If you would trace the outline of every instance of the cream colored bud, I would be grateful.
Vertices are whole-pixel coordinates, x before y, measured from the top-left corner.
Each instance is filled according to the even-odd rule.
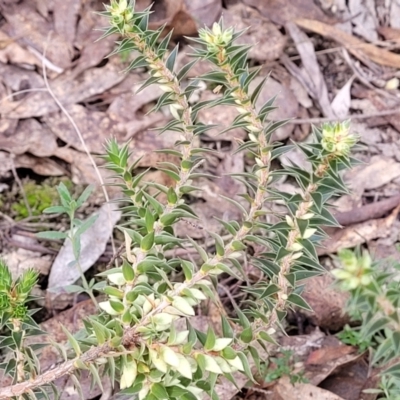
[[[296,242],[292,244],[290,248],[290,250],[294,251],[298,252],[296,251],[301,251],[303,248],[303,246],[299,243]]]
[[[165,85],[161,85],[158,87],[161,87],[159,88],[165,92],[173,92],[173,88],[169,86]]]
[[[300,216],[300,219],[307,220],[313,218],[315,214],[313,213],[307,213],[302,216]]]
[[[242,107],[236,107],[236,110],[241,114],[245,114],[249,112],[244,108]]]
[[[253,125],[249,125],[245,127],[247,128],[247,129],[252,132],[260,132],[260,128]]]
[[[170,111],[172,115],[175,119],[180,120],[181,118],[178,113],[177,109],[175,108],[171,105],[170,106]]]
[[[285,216],[287,224],[291,227],[294,227],[294,222],[291,216],[287,215]]]
[[[218,36],[222,34],[222,30],[220,25],[218,23],[214,22],[212,29],[213,34],[216,36]]]
[[[250,140],[256,143],[258,143],[258,139],[255,135],[250,133],[249,136],[248,134]]]
[[[302,256],[303,256],[303,252],[300,251],[300,252],[293,253],[291,257],[291,260],[294,260],[292,261],[296,260]]]
[[[263,164],[262,160],[257,157],[256,156],[255,160],[258,166],[263,167],[264,167],[264,162]]]
[[[306,239],[310,238],[312,236],[316,233],[317,229],[315,228],[310,228],[306,229],[303,235],[303,238]]]

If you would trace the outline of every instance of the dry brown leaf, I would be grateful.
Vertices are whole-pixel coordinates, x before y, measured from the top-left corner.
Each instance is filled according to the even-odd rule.
[[[3,28],[7,34],[22,38],[20,43],[27,46],[30,46],[43,55],[44,47],[48,44],[46,53],[46,57],[55,65],[64,69],[70,66],[73,53],[72,45],[63,37],[54,32],[48,41],[49,32],[53,30],[52,24],[37,12],[33,3],[28,1],[13,5],[6,6],[0,3],[0,7],[2,14],[7,21],[9,25]]]
[[[114,226],[121,217],[121,212],[115,203],[107,203],[94,213],[98,218],[90,228],[81,235],[80,241],[81,245],[80,264],[81,271],[85,272],[91,267],[104,252],[107,243],[112,233]],[[54,299],[59,293],[65,293],[64,286],[73,284],[80,276],[81,272],[74,266],[69,265],[75,259],[71,241],[66,239],[52,266],[47,289],[50,291],[50,298]]]
[[[351,362],[345,365],[333,374],[326,378],[319,386],[324,389],[336,394],[347,400],[366,400],[364,391],[365,387],[365,384],[369,383],[368,377],[370,373],[368,363],[365,357],[362,356]],[[377,388],[378,384],[374,387]]]
[[[318,255],[323,255],[335,253],[340,249],[357,247],[355,246],[368,242],[373,239],[385,237],[390,234],[390,229],[398,214],[400,208],[396,208],[389,216],[385,218],[372,220],[362,223],[353,225],[347,228],[334,230],[330,235],[330,238],[323,242],[321,247],[317,250]]]
[[[297,78],[302,79],[302,84],[306,79],[306,88],[311,92],[309,93],[313,98],[317,100],[322,110],[324,115],[330,118],[335,116],[331,106],[325,81],[320,69],[318,61],[315,52],[313,44],[306,34],[299,29],[294,23],[289,22],[284,26],[294,41],[297,49],[301,58],[304,69],[303,73],[297,74]],[[295,71],[293,67],[290,72]],[[294,67],[293,63],[289,64]]]
[[[89,111],[87,108],[77,104],[65,107],[79,129],[83,137],[88,150],[92,153],[100,154],[104,153],[104,142],[112,137],[123,138],[127,133],[124,124],[111,120],[106,112],[96,111]],[[51,113],[44,117],[43,121],[53,133],[64,142],[78,150],[84,152],[85,150],[74,128],[64,112],[60,111]]]
[[[332,346],[323,347],[314,351],[309,355],[305,364],[314,366],[319,365],[324,365],[328,363],[336,362],[341,358],[350,354],[354,354],[358,350],[354,347],[344,345]]]
[[[15,279],[21,276],[23,272],[33,267],[42,275],[48,275],[52,263],[50,255],[43,255],[39,252],[28,250],[21,247],[6,254],[2,254],[2,257],[5,261]],[[13,243],[19,243],[28,245],[36,245],[38,244],[37,240],[29,237],[18,235],[12,235]]]
[[[325,390],[307,383],[300,383],[292,384],[289,377],[285,376],[286,377],[281,378],[278,382],[274,387],[274,392],[271,398],[271,400],[337,400],[344,400],[343,398],[336,395],[331,392]]]
[[[80,16],[74,44],[80,51],[80,56],[73,71],[74,76],[76,76],[87,69],[95,66],[104,61],[104,57],[110,53],[115,47],[115,36],[111,35],[100,41],[96,40],[101,36],[101,32],[96,30],[99,26],[103,26],[105,22],[104,18],[93,12],[93,9],[90,2],[84,2]]]
[[[35,157],[28,154],[21,154],[23,155],[16,156],[14,162],[15,164],[15,168],[25,168],[33,170],[36,174],[44,176],[58,176],[67,175],[68,171],[62,166],[52,159],[48,158],[40,157]]]
[[[0,63],[0,78],[1,80],[9,90],[9,92],[17,92],[23,90],[38,88],[44,88],[44,80],[37,72],[19,67],[15,65],[8,64],[4,64]],[[15,93],[13,97],[9,100],[4,98],[1,99],[1,105],[0,112],[4,115],[7,109],[6,104],[12,100],[17,101],[29,95],[26,93],[21,94]]]
[[[348,114],[351,103],[351,97],[350,90],[355,77],[353,75],[348,81],[337,93],[331,104],[332,109],[334,113],[337,117],[341,119],[345,118]]]
[[[65,106],[81,102],[90,97],[102,93],[122,81],[126,77],[120,71],[120,65],[109,62],[105,67],[99,68],[92,68],[82,73],[78,79],[74,79],[74,77],[67,74],[59,77],[54,80],[49,82],[52,89],[59,101]],[[9,118],[19,119],[44,116],[51,112],[58,111],[58,107],[48,92],[38,92],[29,95],[22,100],[18,101],[3,101],[2,106],[2,114]]]
[[[357,193],[361,193],[366,190],[371,190],[379,188],[397,178],[400,176],[400,163],[390,158],[379,155],[380,156],[373,156],[368,164],[356,167],[347,173],[345,180],[351,189]]]
[[[262,62],[275,60],[280,57],[286,44],[286,37],[280,32],[276,26],[264,17],[256,10],[243,4],[236,4],[224,12],[223,17],[225,26],[234,26],[237,31],[244,30],[244,33],[235,41],[240,44],[252,45],[249,52],[249,58]]]
[[[314,1],[306,0],[298,0],[294,1],[282,0],[243,0],[244,3],[255,8],[265,17],[278,25],[283,25],[288,22],[300,17],[306,17],[330,23],[334,23],[337,21],[330,17],[322,11],[320,7]]]
[[[34,119],[29,119],[25,120],[4,120],[0,122],[0,150],[5,150],[14,154],[21,155],[27,152],[39,157],[49,157],[53,156],[58,146],[57,145],[56,138],[46,125],[40,123]],[[15,121],[15,127],[11,135],[8,130],[1,129],[1,125],[7,121]]]
[[[38,59],[21,46],[19,45],[15,39],[5,34],[4,32],[0,31],[0,62],[4,64],[10,63],[11,64],[24,64],[40,66],[40,63]]]
[[[396,42],[400,42],[400,29],[398,28],[390,27],[386,26],[382,26],[378,28],[378,32],[386,39],[384,40],[391,40]]]
[[[333,26],[320,21],[303,18],[296,18],[294,22],[299,26],[305,29],[319,34],[325,37],[335,40],[343,46],[356,57],[362,60],[366,56],[377,64],[395,68],[400,68],[400,55],[378,47],[372,44],[363,42],[363,41]]]
[[[370,42],[378,41],[378,37],[376,29],[378,24],[374,0],[348,0],[348,6],[351,17],[352,16],[351,20],[353,27],[352,29],[354,33]]]
[[[157,29],[166,23],[166,28],[163,32],[167,32],[173,29],[173,36],[178,37],[184,35],[188,36],[193,35],[197,32],[197,26],[196,22],[189,12],[185,4],[185,0],[159,0],[156,4],[153,10],[154,11],[150,16],[149,29]]]
[[[81,0],[53,0],[53,9],[54,27],[57,34],[66,39],[71,44],[73,44],[75,37],[75,32],[77,21],[81,6]]]
[[[210,26],[221,17],[222,9],[222,0],[185,0],[185,5],[188,12],[194,19],[197,23],[199,29],[205,25]],[[172,1],[177,1],[175,0],[169,0]]]

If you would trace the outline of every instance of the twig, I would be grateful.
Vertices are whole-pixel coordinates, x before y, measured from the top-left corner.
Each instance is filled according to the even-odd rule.
[[[45,92],[49,91],[45,88],[29,88],[31,89],[26,89],[15,92],[1,99],[0,98],[0,103],[8,99],[12,98],[17,95],[25,93],[32,92],[41,91]]]
[[[14,161],[15,157],[15,156],[12,152],[10,155],[11,164],[11,168],[14,178],[18,185],[22,194],[24,203],[29,215],[29,217],[32,217],[32,210],[30,206],[22,183],[17,173]]]
[[[387,116],[395,114],[400,113],[400,106],[399,108],[393,109],[374,112],[369,113],[365,114],[355,114],[340,118],[318,118],[296,119],[290,120],[287,124],[315,124],[327,122],[342,121],[346,120],[361,119],[365,119],[377,117]],[[271,120],[271,122],[276,122],[279,120]]]
[[[34,48],[28,45],[27,48],[30,53],[37,57],[41,61],[44,66],[45,64],[47,68],[59,74],[60,74],[65,71],[64,70],[64,69],[55,65],[45,57],[45,50],[43,55]]]
[[[400,204],[400,194],[387,199],[379,201],[359,207],[353,209],[349,211],[343,212],[339,212],[334,215],[337,220],[341,225],[346,226],[382,217],[385,214],[393,209]]]

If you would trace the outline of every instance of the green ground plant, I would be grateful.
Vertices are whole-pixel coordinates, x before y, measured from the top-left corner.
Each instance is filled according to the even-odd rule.
[[[387,399],[400,399],[400,316],[399,312],[400,300],[400,264],[393,262],[384,267],[380,264],[372,262],[370,255],[365,251],[361,252],[360,249],[353,251],[347,249],[339,252],[339,258],[342,268],[332,271],[337,279],[339,287],[351,295],[347,305],[347,311],[358,326],[354,328],[347,328],[344,340],[352,340],[349,344],[357,346],[364,350],[369,349],[371,355],[370,360],[371,366],[382,371],[380,388],[366,390],[370,393],[376,393]]]
[[[69,348],[56,344],[64,361],[51,370],[41,371],[35,350],[23,352],[17,366],[9,356],[1,366],[14,382],[0,389],[0,399],[45,398],[58,391],[53,382],[58,378],[69,374],[79,392],[79,376],[84,369],[92,376],[93,384],[102,387],[102,376],[108,376],[116,391],[148,400],[176,399],[189,400],[201,398],[205,393],[217,400],[215,385],[222,375],[235,384],[234,374],[243,373],[254,383],[252,365],[261,366],[259,347],[276,346],[274,334],[280,328],[289,307],[310,308],[301,295],[304,280],[323,272],[314,247],[326,236],[322,226],[339,226],[329,210],[329,198],[348,192],[340,174],[355,162],[350,153],[357,139],[349,130],[348,123],[325,124],[313,130],[313,143],[286,145],[273,140],[273,132],[288,121],[268,121],[268,114],[275,109],[273,97],[258,109],[256,103],[266,78],[252,91],[248,88],[259,71],[250,71],[247,66],[248,47],[234,42],[242,33],[224,27],[222,21],[199,31],[199,38],[193,38],[193,60],[177,71],[175,67],[179,46],[170,49],[171,32],[163,37],[164,27],[152,31],[148,26],[151,9],[136,12],[134,2],[112,0],[103,14],[110,21],[102,37],[117,33],[121,37],[113,54],[134,51],[137,56],[127,69],[146,68],[150,76],[138,90],[157,84],[164,92],[153,109],[169,106],[173,119],[158,133],[178,132],[180,138],[173,149],[160,150],[171,159],[156,166],[175,182],[169,187],[146,180],[146,172],[135,174],[139,160],[134,160],[127,145],[120,145],[113,138],[106,144],[105,167],[113,171],[124,196],[122,210],[127,223],[119,227],[125,238],[125,247],[120,266],[101,273],[99,279],[102,284],[94,287],[84,281],[84,290],[100,289],[106,298],[98,304],[100,312],[84,320],[85,328],[75,336],[66,331],[69,341]],[[216,151],[198,146],[198,137],[213,127],[198,119],[200,109],[230,104],[238,113],[229,129],[241,127],[248,133],[247,139],[239,143],[237,150],[249,152],[254,158],[254,166],[246,172],[230,174],[246,185],[247,192],[225,200],[235,205],[242,214],[242,219],[235,221],[218,220],[230,239],[224,238],[215,232],[208,232],[215,242],[212,251],[189,238],[185,240],[175,235],[174,226],[180,219],[198,219],[187,200],[187,195],[197,190],[196,179],[207,175],[201,170],[205,154]],[[265,277],[256,284],[245,286],[249,301],[234,309],[235,318],[221,317],[222,334],[218,335],[210,326],[205,332],[195,329],[190,322],[202,300],[216,300],[216,286],[221,275],[229,274],[244,282],[249,282],[242,266],[250,243],[261,245],[265,250],[251,260]],[[62,205],[46,211],[68,213],[71,221],[71,231],[52,235],[75,242],[75,266],[79,266],[79,235],[92,221],[77,221],[73,213],[79,205],[63,188],[59,187]],[[310,162],[310,170],[304,170],[293,163],[275,171],[271,167],[272,161],[296,146]],[[221,87],[219,99],[191,104],[190,98],[201,80]],[[190,243],[197,252],[198,258],[166,258],[167,251],[183,245]],[[287,174],[298,183],[299,194],[290,194],[276,189],[273,184]],[[212,71],[189,81],[184,80],[188,72],[199,59],[209,61]],[[0,310],[3,323],[13,329],[14,303],[7,303]],[[14,355],[19,341],[5,336],[0,344]],[[276,200],[288,206],[285,214],[273,214],[268,205]],[[4,297],[11,299],[17,281],[3,288]],[[170,271],[183,271],[183,280],[173,280]],[[22,325],[21,330],[27,333],[30,327]],[[240,197],[249,203],[239,202]]]
[[[295,363],[296,363],[295,357],[293,352],[289,350],[281,350],[278,357],[271,357],[267,360],[261,366],[261,377],[266,384],[276,381],[282,377],[285,376],[289,377],[292,384],[298,383],[302,382],[306,384],[307,380],[304,376],[304,371],[296,371]]]
[[[38,184],[30,180],[24,183],[22,188],[25,194],[25,198],[22,196],[12,204],[11,208],[14,213],[16,213],[16,219],[18,220],[26,218],[30,216],[40,216],[45,209],[57,203],[58,199],[58,196],[56,188],[46,183]]]

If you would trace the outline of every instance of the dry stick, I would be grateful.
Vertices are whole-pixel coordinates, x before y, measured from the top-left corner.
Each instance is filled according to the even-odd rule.
[[[327,122],[332,122],[349,120],[358,119],[365,119],[377,117],[389,116],[395,114],[400,113],[400,106],[399,108],[374,112],[366,114],[355,114],[340,118],[318,118],[296,119],[290,120],[287,124],[315,124]],[[280,120],[270,120],[273,122],[276,122]]]
[[[34,92],[39,91],[48,92],[48,89],[44,88],[29,88],[31,89],[26,89],[22,90],[12,93],[11,94],[6,96],[0,100],[0,103],[6,100],[11,98],[11,99],[15,96],[19,94],[27,93],[30,92]]]
[[[103,193],[107,204],[108,204],[108,218],[111,229],[112,227],[111,217],[110,215],[112,211],[109,205],[110,198],[106,189],[104,181],[94,159],[91,154],[81,133],[78,127],[72,117],[58,99],[51,88],[48,82],[46,71],[46,65],[44,61],[51,34],[51,31],[48,36],[43,55],[42,64],[43,77],[47,90],[60,109],[64,113],[76,132],[79,139],[94,169],[102,188]],[[115,242],[111,233],[111,243],[114,254],[116,251]]]
[[[15,157],[15,155],[13,154],[11,154],[11,167],[14,178],[16,181],[21,191],[25,205],[29,214],[29,217],[32,217],[32,210],[30,206],[22,183],[17,173],[14,161]]]
[[[396,195],[387,199],[379,201],[359,207],[354,208],[349,211],[335,213],[334,216],[339,223],[343,226],[347,226],[382,217],[382,216],[393,209],[400,204],[400,195]]]

